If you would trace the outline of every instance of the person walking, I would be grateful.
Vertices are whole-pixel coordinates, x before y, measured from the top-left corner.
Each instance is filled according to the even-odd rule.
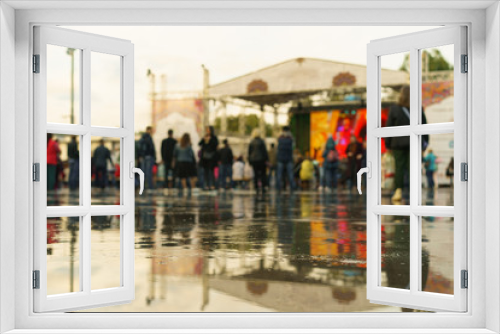
[[[325,191],[328,192],[332,190],[337,188],[337,183],[338,161],[338,152],[336,149],[336,145],[331,135],[327,140],[323,153],[324,165],[323,163],[325,186]]]
[[[78,144],[76,140],[76,136],[72,136],[69,144],[68,145],[67,151],[69,166],[69,177],[68,181],[70,190],[76,190],[79,186],[79,153]]]
[[[204,175],[204,190],[215,190],[215,177],[214,170],[217,165],[217,149],[219,144],[218,139],[215,135],[213,126],[208,126],[210,127],[206,127],[205,136],[200,140],[199,145],[201,148],[201,166],[203,167]]]
[[[48,133],[47,136],[47,190],[54,190],[56,187],[57,171],[58,157],[60,153],[60,149],[58,144],[51,133]]]
[[[427,184],[429,189],[434,189],[435,187],[434,177],[435,173],[437,170],[437,161],[436,163],[437,158],[432,149],[429,149],[427,155],[423,158],[426,174],[427,180]]]
[[[293,168],[293,155],[294,143],[290,129],[287,125],[282,128],[282,132],[278,139],[277,158],[277,178],[276,189],[280,192],[283,186],[283,178],[285,172],[289,183],[290,190],[293,191],[295,187]]]
[[[232,150],[229,144],[227,139],[223,139],[223,148],[220,149],[218,155],[220,160],[219,175],[219,187],[224,190],[226,190],[227,179],[229,179],[229,188],[231,189],[233,185],[232,182],[232,169],[233,159],[234,159]]]
[[[145,133],[142,136],[139,143],[140,151],[139,155],[141,163],[141,168],[145,175],[145,182],[148,190],[152,192],[154,188],[153,181],[153,168],[156,161],[156,152],[154,143],[152,137],[153,130],[151,126],[148,126]]]
[[[268,149],[269,163],[269,170],[268,179],[267,183],[270,188],[273,180],[276,185],[276,178],[277,158],[277,154],[276,150],[275,145],[276,144],[272,143],[269,150]]]
[[[175,176],[173,162],[174,149],[176,148],[177,140],[173,138],[173,130],[169,129],[167,133],[168,137],[163,140],[161,146],[161,155],[165,173],[164,175],[165,179],[164,188],[166,193],[168,193],[168,189],[175,188]],[[168,181],[170,176],[172,178],[172,182]]]
[[[172,160],[174,167],[175,173],[175,177],[180,180],[179,189],[182,190],[182,189],[191,191],[193,186],[190,179],[196,172],[196,161],[189,133],[184,133],[179,143],[175,145],[172,157],[174,159]]]
[[[266,164],[269,159],[267,149],[264,140],[260,136],[260,130],[256,128],[252,132],[252,139],[249,145],[248,158],[254,172],[254,183],[255,189],[257,193],[261,192],[264,194],[266,190],[267,183],[266,172]]]
[[[107,186],[107,166],[108,160],[111,164],[113,163],[111,157],[110,150],[104,146],[104,141],[102,138],[99,142],[99,146],[94,150],[93,156],[95,172],[95,181],[96,186],[101,188],[103,191]]]
[[[392,153],[395,161],[395,191],[392,197],[392,202],[400,202],[402,198],[402,193],[405,183],[405,177],[409,177],[410,145],[410,136],[402,136],[400,137],[389,137],[385,139],[386,148]],[[388,118],[386,123],[386,127],[401,126],[410,125],[410,89],[409,85],[403,85],[400,92],[398,103],[390,108]],[[422,135],[422,148],[425,149],[429,142],[429,135]],[[421,123],[425,124],[427,123],[424,111],[422,108]]]

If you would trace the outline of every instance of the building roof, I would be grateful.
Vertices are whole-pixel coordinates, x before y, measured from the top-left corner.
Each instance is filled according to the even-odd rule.
[[[209,95],[214,98],[229,97],[238,98],[254,102],[260,105],[271,105],[283,103],[316,94],[323,91],[342,90],[346,89],[361,90],[366,90],[366,65],[344,63],[330,60],[311,58],[295,58],[276,64],[272,65],[209,87]],[[409,82],[408,73],[403,71],[382,69],[382,86],[397,87]]]

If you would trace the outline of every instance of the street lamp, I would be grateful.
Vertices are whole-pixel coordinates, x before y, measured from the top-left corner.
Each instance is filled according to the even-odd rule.
[[[70,111],[70,123],[73,124],[75,123],[74,118],[74,55],[75,49],[71,48],[67,48],[67,54],[70,55],[71,59],[71,87],[70,98],[71,102]]]

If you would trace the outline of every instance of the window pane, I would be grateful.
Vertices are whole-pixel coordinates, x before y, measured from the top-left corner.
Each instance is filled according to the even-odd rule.
[[[53,45],[47,45],[47,118],[47,122],[56,123],[60,123],[79,124],[80,120],[80,68],[81,50],[77,50]]]
[[[381,167],[380,165],[382,195],[381,204],[386,205],[409,205],[409,199],[410,169],[409,165],[410,159],[410,136],[403,136],[401,137],[392,137],[382,138],[380,147],[381,151]]]
[[[381,266],[382,270],[380,286],[403,289],[410,289],[410,220],[408,216],[381,216]]]
[[[432,206],[436,205],[441,206],[454,206],[453,180],[454,174],[454,133],[449,134],[438,134],[421,136],[422,148],[425,148],[422,154],[422,176],[421,199],[421,204]]]
[[[121,141],[120,138],[102,137],[97,137],[93,136],[91,139],[92,161],[92,192],[91,205],[120,205],[120,173],[121,169],[120,158],[121,153],[120,148]]]
[[[121,260],[120,253],[121,245],[120,216],[92,216],[91,221],[91,290],[119,287],[121,286]]]
[[[96,126],[121,127],[121,57],[102,53],[91,52],[91,125]]]
[[[405,52],[395,54],[380,56],[381,72],[381,87],[380,91],[381,109],[380,123],[381,127],[390,126],[398,126],[409,125],[409,118],[402,112],[401,107],[409,107],[410,60],[410,56],[409,52]]]
[[[434,48],[424,49],[420,51],[422,65],[421,69],[422,87],[421,104],[425,111],[425,120],[421,119],[421,124],[430,123],[454,122],[454,74],[453,70],[454,66],[454,45],[446,45]]]
[[[47,133],[47,206],[80,205],[80,196],[79,192],[80,182],[80,136]]]
[[[454,219],[450,217],[421,217],[422,235],[422,284],[421,291],[449,294],[454,294],[454,281],[453,277],[454,269]]]
[[[47,295],[75,292],[80,292],[79,277],[80,270],[79,263],[79,233],[80,217],[61,217],[59,218],[47,218]]]

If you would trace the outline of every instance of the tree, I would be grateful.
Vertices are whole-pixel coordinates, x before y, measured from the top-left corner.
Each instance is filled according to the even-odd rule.
[[[250,135],[254,128],[260,128],[260,120],[258,116],[254,114],[244,115],[245,130],[243,135]],[[227,129],[228,133],[235,134],[239,134],[239,116],[227,116]],[[220,131],[221,129],[221,117],[216,117],[214,125],[215,130]],[[266,136],[272,136],[273,129],[271,125],[266,123]]]
[[[453,66],[445,59],[439,49],[432,49],[429,51],[426,50],[422,52],[422,63],[424,64],[427,56],[428,58],[428,72],[435,71],[440,71],[453,70]],[[406,54],[402,63],[399,69],[403,71],[409,72],[410,64],[409,54]],[[421,67],[424,68],[424,65]]]

